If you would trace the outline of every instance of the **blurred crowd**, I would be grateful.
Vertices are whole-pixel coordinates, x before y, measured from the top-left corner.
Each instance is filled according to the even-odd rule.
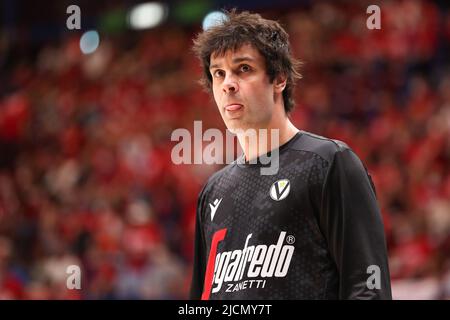
[[[79,33],[69,31],[58,41],[41,45],[26,58],[10,46],[0,46],[3,67],[0,90],[0,299],[178,299],[187,297],[192,265],[194,220],[198,193],[208,177],[221,167],[217,165],[175,165],[171,160],[171,132],[177,128],[193,129],[193,120],[203,120],[203,128],[225,129],[211,97],[196,83],[202,72],[189,48],[199,27],[186,28],[174,25],[166,25],[157,29],[137,33],[100,37],[100,46],[94,53],[84,56],[79,50]],[[283,12],[264,12],[263,16],[280,20],[288,31],[295,56],[303,60],[302,77],[296,88],[297,106],[291,117],[298,128],[347,142],[364,162],[373,178],[385,226],[394,299],[450,299],[450,12],[429,1],[393,1],[382,4],[382,30],[366,29],[367,14],[362,4],[319,2],[309,7]],[[67,290],[68,265],[79,265],[82,271],[81,290]]]

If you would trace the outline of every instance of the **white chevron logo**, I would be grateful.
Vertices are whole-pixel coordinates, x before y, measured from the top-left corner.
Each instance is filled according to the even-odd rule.
[[[223,198],[219,199],[221,200],[217,199],[213,202],[213,204],[210,203],[209,205],[211,209],[211,221],[213,221],[213,219],[218,208]]]
[[[282,200],[287,197],[290,191],[290,183],[288,179],[282,179],[273,183],[270,190],[270,196],[273,200],[278,201]]]

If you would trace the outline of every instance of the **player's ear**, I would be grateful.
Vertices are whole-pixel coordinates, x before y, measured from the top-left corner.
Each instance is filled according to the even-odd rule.
[[[279,74],[274,80],[274,91],[277,93],[281,93],[284,89],[286,87],[287,81],[287,77],[283,74]]]

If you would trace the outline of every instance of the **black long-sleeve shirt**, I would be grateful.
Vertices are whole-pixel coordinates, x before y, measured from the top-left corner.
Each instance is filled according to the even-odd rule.
[[[191,299],[391,299],[390,281],[384,232],[374,186],[366,169],[354,152],[342,142],[301,131],[279,148],[279,171],[274,175],[261,175],[262,163],[249,164],[237,160],[211,176],[199,195],[196,221],[195,254],[191,290]]]

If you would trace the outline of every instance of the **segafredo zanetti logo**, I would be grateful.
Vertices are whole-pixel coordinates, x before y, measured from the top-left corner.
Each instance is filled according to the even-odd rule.
[[[252,288],[261,289],[265,288],[267,279],[276,277],[277,278],[285,277],[288,272],[295,248],[293,245],[294,241],[293,236],[286,237],[286,232],[281,232],[276,243],[271,245],[260,244],[258,245],[249,245],[252,237],[252,233],[247,236],[243,249],[218,253],[217,252],[218,245],[225,237],[227,229],[221,229],[214,234],[211,247],[205,278],[204,288],[202,299],[208,300],[211,293],[216,293],[223,289],[227,292],[233,292]]]

